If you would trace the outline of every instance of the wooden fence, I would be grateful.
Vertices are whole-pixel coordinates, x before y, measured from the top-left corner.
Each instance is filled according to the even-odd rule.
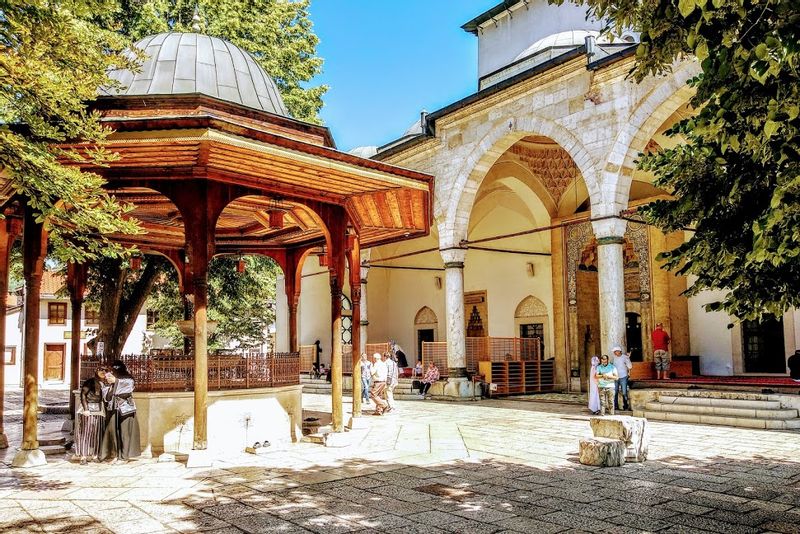
[[[213,354],[208,356],[208,390],[225,390],[276,387],[299,384],[300,358],[299,353],[241,353],[237,354]],[[128,354],[120,357],[135,381],[137,391],[147,392],[164,391],[192,391],[194,387],[194,357],[177,353],[169,354],[159,353],[157,354]],[[83,355],[81,359],[81,381],[93,375],[101,363],[96,357]]]

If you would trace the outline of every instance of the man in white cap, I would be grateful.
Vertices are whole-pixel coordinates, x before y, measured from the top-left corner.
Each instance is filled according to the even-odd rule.
[[[374,415],[382,415],[389,404],[383,399],[387,381],[388,371],[387,364],[383,361],[380,353],[373,354],[372,377],[372,384],[370,392],[370,397],[375,404],[375,408]]]
[[[630,357],[624,353],[621,347],[617,346],[613,348],[613,355],[611,363],[617,370],[618,378],[615,384],[614,399],[614,404],[615,410],[619,410],[619,405],[618,398],[621,391],[623,403],[623,410],[626,411],[630,409],[629,402],[629,393],[628,384],[629,372],[632,367]]]

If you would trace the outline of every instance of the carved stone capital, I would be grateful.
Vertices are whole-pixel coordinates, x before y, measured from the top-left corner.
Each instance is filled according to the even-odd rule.
[[[440,253],[446,268],[453,267],[463,268],[463,264],[466,256],[466,249],[453,247],[453,248],[440,249]]]

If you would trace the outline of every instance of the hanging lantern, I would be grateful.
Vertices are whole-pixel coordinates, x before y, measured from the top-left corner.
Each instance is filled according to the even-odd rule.
[[[270,229],[282,229],[284,226],[284,211],[278,209],[274,209],[269,211],[269,223]]]
[[[130,259],[130,266],[131,270],[136,271],[137,271],[141,268],[142,260],[141,256],[136,255],[138,256],[132,256]]]
[[[318,256],[319,262],[320,267],[324,267],[328,266],[328,257],[326,253],[323,253]]]
[[[237,272],[240,273],[244,273],[246,269],[246,266],[245,261],[243,258],[239,258],[237,262]]]

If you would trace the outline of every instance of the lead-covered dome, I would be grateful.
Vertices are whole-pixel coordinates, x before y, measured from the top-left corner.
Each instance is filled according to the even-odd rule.
[[[586,30],[570,30],[549,35],[533,43],[516,57],[514,61],[539,53],[543,53],[550,50],[552,58],[568,50],[583,45],[587,36],[592,36],[596,38],[598,43],[608,43],[609,39],[605,34],[601,35],[600,31]]]
[[[124,88],[120,90],[102,90],[102,94],[125,95],[166,95],[199,93],[256,109],[284,116],[289,115],[276,84],[251,55],[231,43],[215,37],[193,33],[162,33],[143,38],[134,45],[145,52],[146,56],[140,72],[134,73],[128,70],[113,71],[109,77],[120,82]]]

